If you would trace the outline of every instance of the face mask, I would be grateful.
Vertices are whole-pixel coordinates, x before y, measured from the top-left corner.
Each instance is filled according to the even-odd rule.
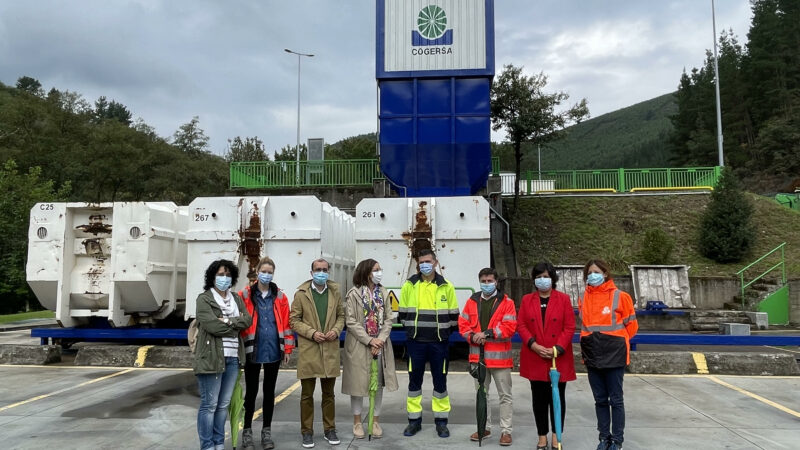
[[[419,264],[420,272],[424,275],[428,275],[432,273],[433,271],[433,263],[421,263]]]
[[[591,286],[595,287],[601,285],[605,280],[603,274],[597,273],[590,273],[587,277],[587,283]]]
[[[221,275],[217,275],[215,279],[215,286],[218,290],[223,291],[227,290],[231,287],[232,281],[230,276]]]
[[[552,282],[551,278],[537,278],[533,281],[537,289],[542,291],[546,291],[551,288],[552,284]]]
[[[329,276],[328,273],[322,272],[314,272],[312,277],[313,281],[316,285],[321,286],[325,285],[328,280]]]
[[[496,288],[496,283],[480,283],[480,287],[483,293],[487,295],[488,296],[495,292]]]
[[[373,283],[377,285],[381,283],[382,279],[382,271],[373,271],[372,274],[371,279]]]
[[[273,278],[273,274],[264,272],[259,272],[258,275],[258,281],[265,285],[269,284],[272,280]]]

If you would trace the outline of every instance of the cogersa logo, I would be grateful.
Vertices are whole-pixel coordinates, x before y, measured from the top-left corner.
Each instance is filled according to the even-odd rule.
[[[417,29],[412,31],[412,46],[432,46],[453,45],[453,29],[447,29],[448,22],[447,15],[443,8],[436,5],[430,5],[423,8],[419,13],[417,19]]]

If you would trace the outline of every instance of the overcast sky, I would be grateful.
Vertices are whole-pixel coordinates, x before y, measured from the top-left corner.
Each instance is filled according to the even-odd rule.
[[[375,2],[371,0],[229,0],[146,0],[0,1],[0,81],[10,86],[23,74],[39,79],[47,91],[52,87],[80,92],[90,102],[103,95],[121,102],[164,136],[170,136],[181,125],[197,115],[215,153],[223,153],[228,137],[259,135],[271,152],[296,140],[297,57],[286,54],[284,48],[318,55],[302,62],[302,139],[321,136],[331,143],[345,137],[376,131],[375,32]],[[712,46],[711,0],[605,0],[496,0],[496,64],[499,72],[503,64],[523,65],[529,73],[542,71],[550,76],[550,89],[567,91],[574,101],[586,97],[593,117],[675,90],[682,69],[702,65],[704,50]],[[748,0],[717,0],[717,30],[732,28],[744,43],[749,26],[750,12]]]

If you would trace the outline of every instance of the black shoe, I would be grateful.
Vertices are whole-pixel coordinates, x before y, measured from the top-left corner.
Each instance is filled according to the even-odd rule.
[[[600,441],[596,449],[597,450],[608,450],[611,444],[611,442],[606,440],[604,441]]]
[[[311,433],[303,433],[302,436],[302,446],[305,448],[313,448],[315,445],[313,438],[313,434]]]
[[[261,442],[262,450],[271,450],[275,448],[275,445],[271,438],[271,428],[264,428],[261,432]]]
[[[411,422],[405,429],[403,433],[405,437],[406,436],[413,436],[418,433],[421,429],[421,424],[417,422]]]
[[[253,439],[252,428],[244,428],[242,434],[242,448],[245,450],[255,450]]]
[[[436,431],[439,437],[442,438],[448,438],[450,435],[449,429],[448,429],[447,425],[443,424],[437,424],[436,427]]]
[[[327,442],[331,445],[336,445],[340,444],[340,441],[336,433],[336,429],[332,429],[324,432],[324,437]]]

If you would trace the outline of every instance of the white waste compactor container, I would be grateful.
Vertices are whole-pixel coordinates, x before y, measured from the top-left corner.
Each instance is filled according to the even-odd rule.
[[[274,281],[292,302],[297,286],[311,278],[311,265],[314,260],[323,258],[330,262],[330,279],[339,283],[344,293],[350,287],[354,264],[355,246],[353,240],[355,221],[351,216],[313,196],[254,196],[250,197],[208,197],[195,199],[189,206],[188,249],[185,319],[195,317],[197,296],[203,292],[206,268],[215,260],[226,259],[233,261],[241,271],[235,289],[239,292],[248,282],[248,277],[254,277],[259,259],[265,256],[272,258],[276,265]]]
[[[185,235],[187,224],[187,210],[169,202],[119,202],[115,203],[38,203],[32,208],[30,216],[28,259],[26,269],[28,283],[43,306],[56,312],[56,319],[65,327],[84,325],[92,318],[101,317],[116,327],[152,322],[165,318],[176,310],[185,297],[186,246]]]
[[[356,210],[356,262],[369,258],[379,262],[383,270],[383,285],[388,288],[396,312],[395,299],[399,301],[401,284],[418,270],[415,259],[417,252],[423,249],[432,249],[436,253],[439,264],[438,271],[455,286],[460,308],[478,287],[478,271],[490,265],[490,215],[489,204],[483,197],[468,197],[401,198],[365,199],[358,204]]]

